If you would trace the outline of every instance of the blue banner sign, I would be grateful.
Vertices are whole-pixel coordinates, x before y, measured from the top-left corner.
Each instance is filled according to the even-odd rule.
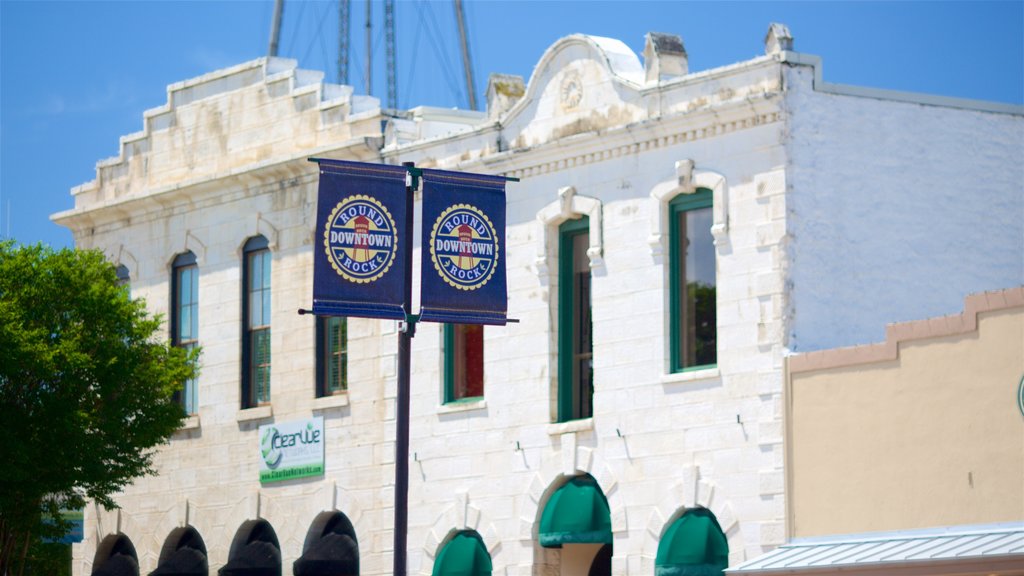
[[[507,312],[507,291],[505,265],[505,177],[432,170],[423,170],[421,298],[420,321],[451,323],[505,325]]]
[[[403,283],[405,256],[400,247],[399,237],[412,231],[400,230],[406,219],[406,168],[396,166],[318,159],[320,173],[317,216],[314,240],[314,272],[313,313],[317,315],[349,316],[405,320]]]

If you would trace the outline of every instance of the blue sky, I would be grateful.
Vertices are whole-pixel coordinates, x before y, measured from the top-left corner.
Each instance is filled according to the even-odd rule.
[[[71,232],[48,221],[50,214],[73,208],[70,188],[94,179],[96,162],[117,154],[119,137],[142,129],[142,111],[166,103],[166,85],[266,55],[274,0],[190,1],[40,1],[0,0],[0,238],[11,237],[22,243],[44,242],[56,247],[71,246]],[[798,51],[823,56],[825,81],[1024,105],[1024,1],[994,2],[622,2],[464,0],[478,96],[481,100],[489,72],[516,74],[528,79],[544,51],[559,38],[577,32],[618,38],[640,53],[646,31],[675,33],[683,38],[693,72],[733,63],[763,54],[763,39],[770,21],[788,24]],[[398,104],[404,108],[420,105],[467,107],[452,4],[446,0],[398,0],[396,4]],[[326,71],[328,81],[337,81],[338,2],[286,0],[278,55],[297,59],[302,68]],[[359,93],[367,93],[362,79],[365,57],[365,2],[352,0],[350,81]],[[383,8],[372,4],[374,56],[372,94],[385,99]]]

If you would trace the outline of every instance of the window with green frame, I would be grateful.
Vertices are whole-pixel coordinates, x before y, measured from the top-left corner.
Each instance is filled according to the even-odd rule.
[[[316,328],[316,396],[321,397],[342,393],[348,389],[348,373],[347,318],[334,316],[324,317],[317,317]]]
[[[670,268],[671,370],[675,372],[712,367],[717,364],[716,281],[716,256],[711,229],[713,223],[711,190],[700,189],[692,194],[681,194],[670,202]]]
[[[558,301],[558,405],[557,414],[559,422],[588,418],[592,417],[593,399],[593,370],[591,304],[591,276],[587,251],[589,244],[589,219],[584,217],[563,223],[559,229],[558,276],[559,280]]]
[[[243,271],[242,350],[242,408],[248,408],[270,403],[271,346],[271,254],[267,240],[262,235],[247,240],[244,249]]]
[[[483,325],[457,324],[444,324],[443,329],[443,358],[444,402],[448,403],[484,397],[484,354]]]
[[[170,319],[172,338],[172,344],[190,351],[198,347],[198,269],[195,255],[190,251],[178,255],[174,260],[172,266],[172,292],[171,296],[172,310]],[[184,382],[182,390],[175,393],[176,400],[180,402],[186,414],[191,415],[196,413],[198,404],[196,379],[192,378]]]

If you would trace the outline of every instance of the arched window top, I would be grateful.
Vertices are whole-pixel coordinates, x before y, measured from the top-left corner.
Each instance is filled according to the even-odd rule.
[[[123,264],[119,264],[115,270],[116,278],[119,285],[127,285],[130,281],[130,272],[128,267]]]
[[[262,235],[258,235],[248,239],[244,245],[243,250],[245,252],[251,252],[260,250],[269,249],[269,241]]]
[[[189,250],[176,256],[173,261],[172,266],[176,268],[181,267],[196,265],[197,261],[195,254]]]

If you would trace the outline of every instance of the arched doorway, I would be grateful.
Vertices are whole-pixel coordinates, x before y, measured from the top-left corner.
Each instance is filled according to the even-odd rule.
[[[612,536],[610,510],[606,497],[595,479],[587,473],[567,478],[550,496],[542,508],[538,528],[538,542],[542,548],[559,549],[558,563],[561,576],[603,576],[611,574]]]
[[[266,521],[261,519],[244,522],[237,531],[230,548],[228,563],[218,571],[218,576],[282,576],[280,545],[273,527]]]
[[[360,569],[358,543],[353,525],[342,512],[333,511],[320,513],[313,522],[306,536],[302,556],[293,563],[293,575],[298,576],[358,576]]]
[[[196,529],[189,526],[174,529],[166,539],[161,551],[157,568],[148,574],[150,576],[208,576],[209,572],[206,545]]]
[[[131,541],[125,534],[110,535],[103,539],[94,558],[91,576],[139,576],[138,557],[134,546]]]
[[[655,576],[723,576],[728,564],[729,551],[727,539],[716,518],[710,510],[702,507],[696,507],[684,511],[669,523],[660,540],[655,561]]]

